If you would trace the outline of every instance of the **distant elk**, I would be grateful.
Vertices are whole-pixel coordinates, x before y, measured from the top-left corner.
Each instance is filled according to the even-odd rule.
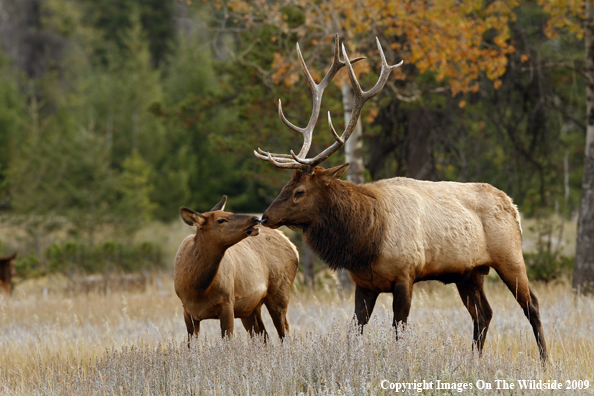
[[[222,337],[232,336],[234,331],[234,318],[240,318],[245,328],[251,335],[258,334],[268,337],[261,315],[261,308],[263,304],[267,307],[279,336],[283,339],[290,328],[286,318],[291,289],[297,270],[299,258],[295,247],[284,234],[276,230],[258,228],[260,218],[249,215],[235,214],[223,211],[228,197],[224,197],[211,211],[201,214],[184,207],[180,208],[181,217],[188,225],[197,227],[196,233],[187,237],[180,246],[175,259],[174,280],[175,290],[182,303],[189,342],[193,334],[198,335],[201,320],[219,318]]]
[[[297,44],[298,57],[312,92],[313,112],[305,129],[295,126],[284,117],[279,100],[279,117],[289,128],[303,135],[304,143],[298,154],[276,154],[257,149],[256,156],[281,168],[294,169],[292,178],[262,216],[261,224],[275,229],[282,225],[303,230],[304,241],[333,269],[347,269],[355,284],[355,315],[361,327],[368,322],[379,293],[388,292],[393,294],[393,324],[406,323],[409,314],[414,283],[426,280],[436,280],[446,283],[455,283],[459,293],[474,322],[473,346],[482,351],[492,312],[483,289],[483,279],[492,266],[512,292],[531,323],[542,360],[547,359],[547,350],[536,297],[529,288],[522,250],[522,232],[517,208],[505,193],[488,184],[422,181],[399,177],[360,185],[340,180],[349,163],[328,169],[317,166],[342,147],[354,129],[364,103],[377,94],[386,83],[391,70],[401,65],[389,66],[377,37],[376,41],[381,59],[381,70],[378,83],[369,91],[363,92],[350,64],[362,58],[346,61],[348,57],[343,44],[341,61],[337,35],[332,66],[318,85],[310,75]],[[323,92],[338,71],[346,65],[355,96],[352,118],[340,137],[335,131],[328,112],[328,124],[336,142],[313,158],[306,158],[311,145],[313,129],[318,119]]]
[[[13,283],[12,279],[16,274],[14,266],[14,262],[17,256],[17,253],[12,254],[14,255],[4,257],[0,257],[0,290],[4,291],[7,294],[12,294],[13,290]]]

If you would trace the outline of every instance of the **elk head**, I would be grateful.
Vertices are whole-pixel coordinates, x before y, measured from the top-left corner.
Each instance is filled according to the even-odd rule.
[[[239,242],[249,236],[257,236],[259,233],[259,228],[255,227],[261,222],[259,218],[251,215],[235,214],[223,211],[227,200],[227,196],[223,196],[222,200],[209,211],[201,214],[185,207],[180,207],[180,214],[185,223],[191,226],[198,226],[197,232],[207,239],[211,243],[215,243],[222,247],[229,247]]]
[[[303,228],[314,221],[318,209],[323,206],[325,201],[329,199],[326,187],[339,178],[348,169],[349,163],[339,166],[327,169],[320,167],[316,167],[311,175],[298,169],[294,170],[292,179],[286,184],[279,195],[264,213],[261,224],[273,228],[277,228],[283,225],[293,228]]]
[[[352,68],[352,64],[365,58],[349,59],[343,43],[340,52],[338,35],[336,35],[333,61],[328,72],[319,84],[315,83],[304,61],[298,43],[297,52],[300,63],[312,93],[313,107],[309,122],[305,128],[298,127],[287,120],[283,113],[281,101],[278,106],[279,115],[284,124],[294,131],[303,135],[304,143],[297,155],[291,149],[290,154],[278,154],[264,151],[259,148],[254,153],[257,158],[267,161],[280,168],[295,169],[292,179],[286,184],[280,194],[265,212],[262,218],[262,225],[273,227],[284,225],[302,228],[311,222],[310,216],[314,215],[314,209],[320,206],[324,199],[328,198],[327,188],[344,173],[350,164],[346,164],[334,168],[324,169],[318,165],[342,148],[355,128],[362,109],[365,103],[380,92],[385,85],[392,70],[402,65],[403,61],[395,65],[388,65],[378,38],[376,42],[381,59],[381,69],[379,78],[375,86],[367,92],[362,90]],[[306,158],[311,145],[314,127],[318,119],[324,90],[343,66],[347,66],[348,75],[354,90],[354,102],[351,119],[340,137],[333,126],[329,111],[328,120],[329,127],[336,141],[330,146],[313,158]],[[343,60],[339,59],[341,51]]]

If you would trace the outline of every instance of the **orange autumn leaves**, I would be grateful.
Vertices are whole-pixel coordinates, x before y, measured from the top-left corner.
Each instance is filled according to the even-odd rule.
[[[509,41],[510,35],[508,22],[514,18],[513,8],[518,4],[518,0],[501,0],[489,2],[478,0],[445,0],[435,1],[413,0],[388,1],[384,0],[357,0],[353,1],[335,0],[316,1],[308,0],[286,0],[273,2],[233,0],[225,3],[237,17],[250,24],[267,24],[275,27],[285,34],[293,34],[312,44],[316,36],[319,41],[324,34],[330,37],[336,32],[340,32],[351,57],[364,55],[372,59],[377,58],[377,51],[371,39],[376,35],[391,41],[397,57],[404,60],[406,64],[413,64],[420,73],[432,73],[438,83],[448,85],[453,95],[460,92],[478,91],[478,76],[483,73],[494,82],[496,88],[502,83],[498,80],[505,71],[507,64],[507,55],[516,49]],[[290,85],[295,83],[299,77],[295,70],[293,54],[280,54],[276,53],[272,66],[274,71],[273,80]],[[287,10],[300,15],[301,23],[292,25],[289,21]],[[393,78],[405,80],[409,77],[402,68],[397,70]],[[357,73],[365,73],[369,67],[368,62],[359,62]]]
[[[497,86],[501,83],[497,80],[505,71],[507,64],[507,55],[516,49],[509,42],[508,21],[514,17],[513,11],[516,1],[496,1],[485,7],[483,1],[473,0],[460,1],[444,0],[431,2],[411,0],[395,2],[389,2],[374,0],[359,0],[344,7],[345,23],[346,31],[358,32],[366,29],[378,31],[389,37],[399,37],[403,43],[394,45],[400,56],[407,62],[414,64],[420,73],[432,72],[438,82],[449,84],[452,94],[478,90],[477,79],[482,71]]]

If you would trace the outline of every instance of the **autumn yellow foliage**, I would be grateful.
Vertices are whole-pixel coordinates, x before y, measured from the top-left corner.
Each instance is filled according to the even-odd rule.
[[[277,27],[281,33],[294,35],[313,44],[323,35],[331,36],[337,32],[345,41],[350,55],[362,54],[377,57],[372,38],[378,35],[384,45],[395,51],[395,56],[415,68],[398,69],[393,78],[405,80],[413,73],[433,73],[436,81],[448,86],[453,94],[478,90],[477,80],[482,72],[494,82],[495,88],[501,84],[498,80],[505,71],[507,64],[507,55],[515,51],[510,39],[508,22],[514,18],[513,8],[518,5],[518,0],[501,0],[489,2],[481,0],[446,0],[438,1],[408,0],[396,1],[374,0],[339,1],[287,0],[275,2],[234,0],[226,3],[228,8],[247,24],[267,24]],[[287,73],[296,73],[283,58],[286,54],[276,54],[273,66],[275,79],[279,81]],[[301,11],[303,22],[296,26],[288,21],[287,9]],[[284,83],[291,84],[298,78],[291,75]]]

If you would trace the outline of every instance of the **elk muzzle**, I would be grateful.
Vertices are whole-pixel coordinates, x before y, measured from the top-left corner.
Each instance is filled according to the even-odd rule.
[[[261,223],[261,220],[257,217],[252,217],[251,220],[253,222],[245,231],[248,236],[256,236],[258,235],[260,230],[259,227],[256,227],[254,226]]]
[[[278,221],[275,222],[274,220],[271,221],[268,215],[264,214],[262,217],[261,222],[260,220],[261,225],[274,229],[279,228],[282,224]]]

